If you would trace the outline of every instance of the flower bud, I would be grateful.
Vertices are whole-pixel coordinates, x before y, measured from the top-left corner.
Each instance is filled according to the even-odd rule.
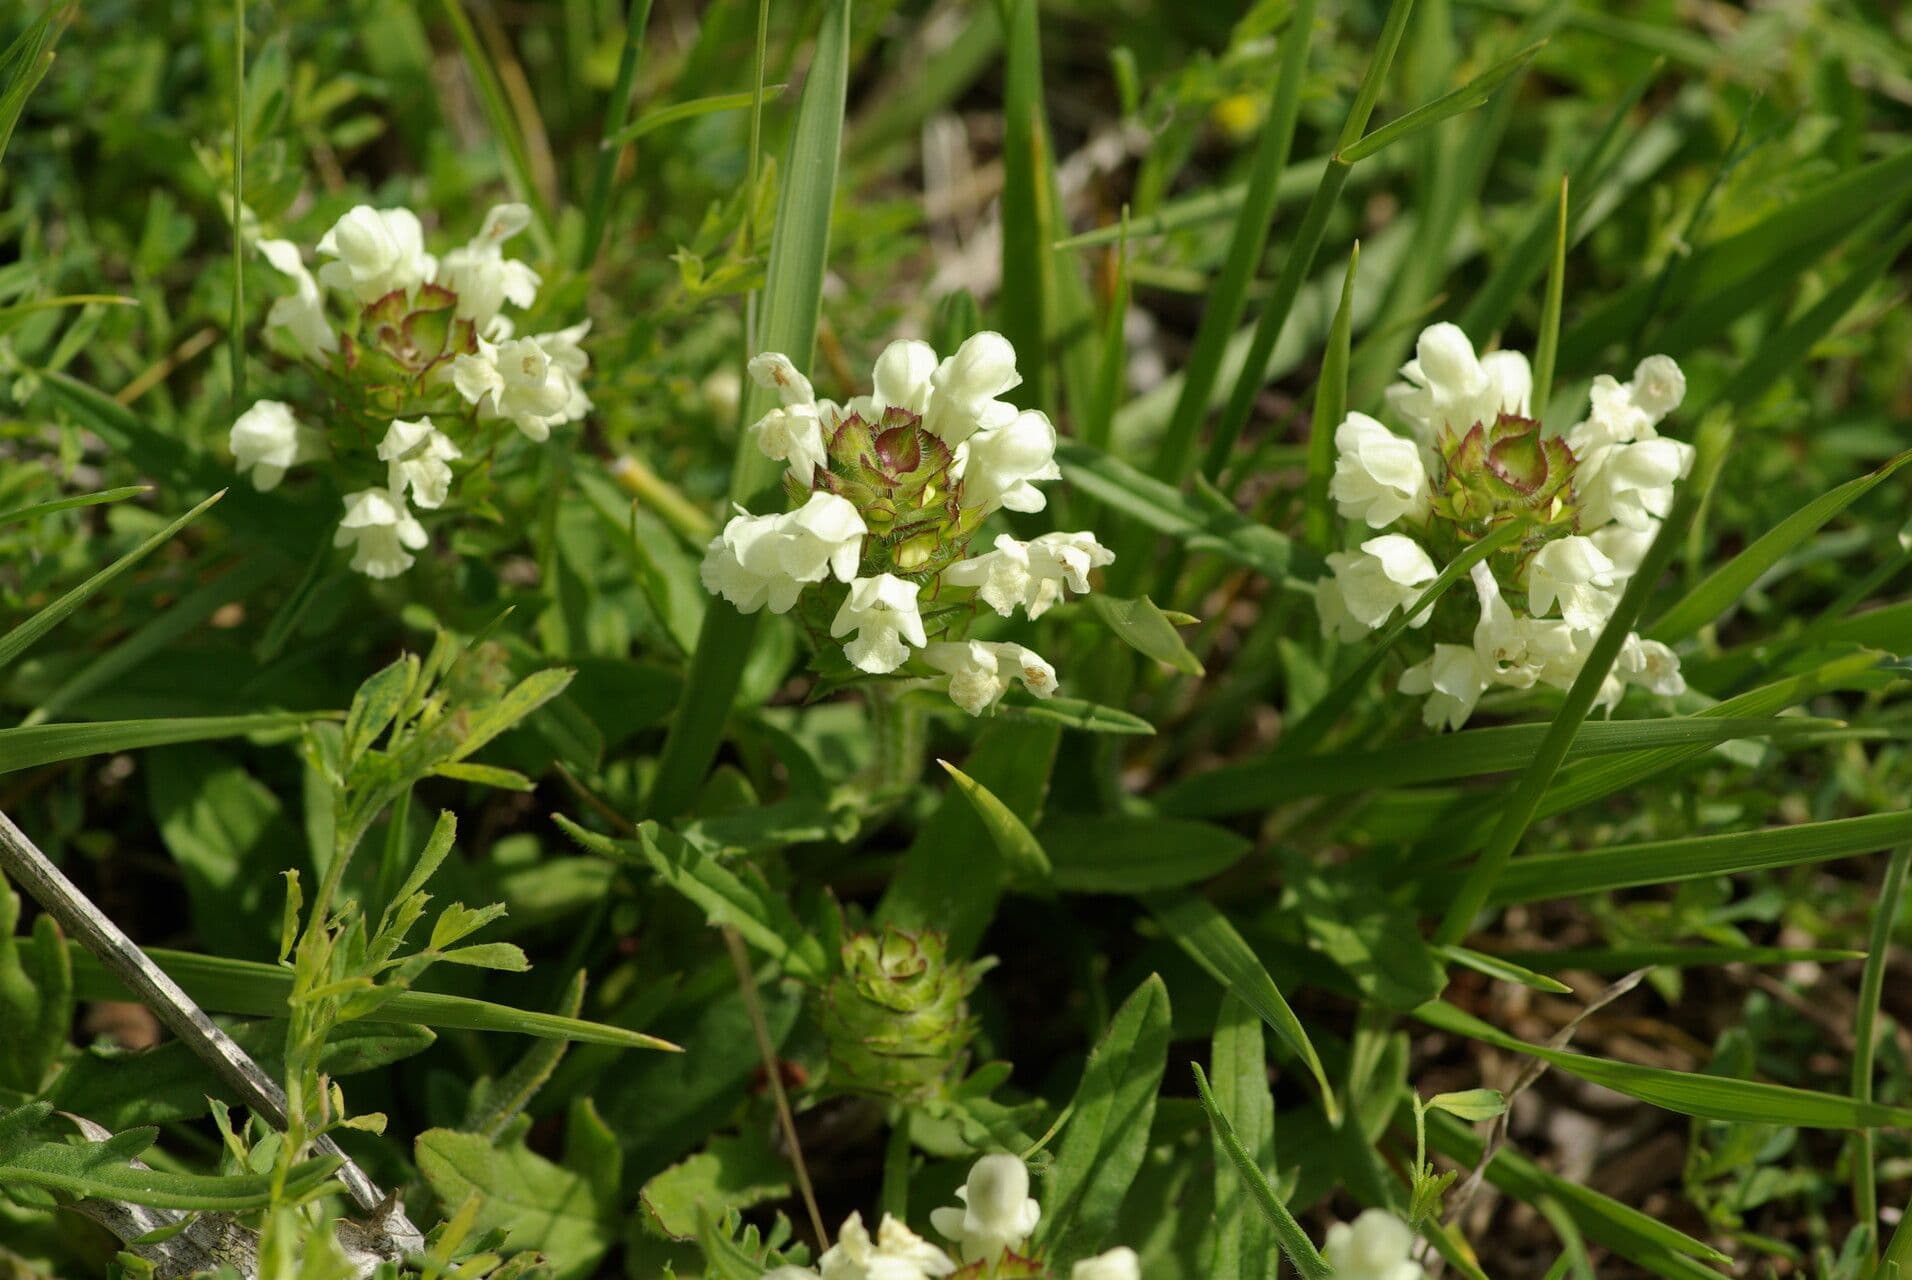
[[[853,934],[842,944],[842,969],[826,986],[822,1000],[822,1021],[835,1085],[848,1091],[916,1101],[934,1095],[957,1073],[975,1030],[966,1001],[979,979],[984,966],[950,958],[945,934],[931,930],[909,932],[887,925],[879,931]]]

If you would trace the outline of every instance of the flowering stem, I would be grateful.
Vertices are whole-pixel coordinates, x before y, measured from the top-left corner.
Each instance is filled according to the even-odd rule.
[[[893,686],[885,681],[871,685],[868,705],[874,738],[876,775],[879,787],[887,789],[909,786],[921,775],[926,744],[922,714]]]

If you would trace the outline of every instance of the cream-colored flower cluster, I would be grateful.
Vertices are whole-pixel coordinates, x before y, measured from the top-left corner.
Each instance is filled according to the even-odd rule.
[[[1052,532],[1025,541],[1001,533],[986,552],[970,555],[970,543],[995,511],[1038,512],[1047,504],[1039,485],[1059,478],[1055,428],[1039,410],[1019,410],[999,397],[1020,384],[1014,349],[1000,334],[976,333],[945,359],[921,341],[894,341],[875,362],[872,391],[841,404],[817,398],[809,381],[784,354],[763,353],[748,364],[753,381],[776,392],[780,403],[750,429],[763,454],[784,464],[790,510],[764,515],[740,510],[710,543],[701,568],[705,587],[743,612],[797,613],[814,638],[839,642],[848,664],[869,675],[889,675],[914,663],[924,675],[944,676],[951,700],[974,716],[994,705],[1015,682],[1042,699],[1058,688],[1054,667],[1020,643],[966,638],[967,626],[982,605],[1003,617],[1037,618],[1069,595],[1091,590],[1090,572],[1114,559],[1090,532]]]
[[[489,424],[507,424],[535,443],[546,441],[554,427],[583,418],[592,405],[582,386],[589,360],[581,346],[589,321],[553,332],[518,337],[504,307],[531,308],[543,281],[533,268],[504,255],[504,244],[530,224],[530,212],[522,203],[494,207],[473,239],[439,257],[427,252],[421,222],[410,210],[354,207],[316,245],[318,271],[309,271],[299,247],[288,240],[260,240],[260,254],[292,287],[272,303],[265,324],[317,373],[329,402],[305,409],[305,421],[283,400],[261,400],[237,418],[228,437],[235,464],[262,490],[271,490],[297,465],[329,459],[341,482],[383,463],[383,482],[347,491],[335,544],[352,550],[351,567],[373,578],[390,578],[408,570],[429,538],[413,510],[440,510],[450,498],[458,460],[486,441]],[[353,458],[371,443],[370,457]]]
[[[955,1255],[921,1237],[894,1216],[885,1214],[873,1238],[857,1212],[839,1229],[837,1242],[822,1254],[815,1269],[785,1265],[769,1272],[764,1280],[938,1280],[949,1276],[1038,1278],[1052,1275],[1029,1245],[1041,1215],[1039,1203],[1031,1197],[1028,1167],[1015,1155],[995,1154],[979,1158],[957,1194],[960,1204],[932,1210],[931,1224],[948,1242]],[[1139,1257],[1128,1247],[1119,1247],[1073,1264],[1068,1280],[1141,1280]]]
[[[1335,431],[1336,463],[1329,493],[1343,516],[1372,530],[1356,550],[1331,552],[1316,597],[1323,634],[1353,642],[1412,605],[1448,561],[1510,520],[1526,521],[1526,533],[1471,569],[1473,609],[1457,591],[1408,620],[1435,633],[1431,655],[1402,675],[1401,691],[1428,695],[1423,714],[1428,725],[1460,728],[1488,688],[1570,687],[1671,505],[1675,486],[1692,467],[1693,447],[1659,434],[1658,427],[1684,398],[1685,380],[1675,361],[1661,354],[1644,359],[1626,384],[1604,374],[1592,384],[1588,416],[1562,435],[1549,435],[1531,418],[1532,377],[1524,355],[1504,351],[1478,357],[1466,336],[1453,324],[1437,324],[1421,333],[1416,353],[1386,397],[1406,436],[1361,413],[1350,413]],[[1677,656],[1664,645],[1630,633],[1599,698],[1610,709],[1632,684],[1664,697],[1685,691]]]

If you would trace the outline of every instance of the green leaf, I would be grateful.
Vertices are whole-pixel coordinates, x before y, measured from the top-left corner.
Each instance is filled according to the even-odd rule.
[[[649,822],[639,825],[636,842],[617,840],[593,833],[561,815],[553,815],[559,826],[584,849],[623,862],[649,866],[673,890],[702,908],[711,923],[731,925],[751,944],[768,954],[793,975],[820,981],[830,972],[830,960],[820,943],[747,864],[740,864],[750,877],[741,876],[675,833]]]
[[[0,1088],[30,1094],[38,1092],[50,1071],[65,1057],[74,1015],[73,981],[70,960],[59,928],[49,915],[37,916],[30,937],[15,936],[22,903],[4,875],[0,875],[0,1022],[9,1032],[0,1042]]]
[[[1477,1123],[1495,1118],[1507,1111],[1507,1099],[1499,1090],[1477,1088],[1463,1091],[1441,1093],[1428,1098],[1425,1103],[1426,1109],[1445,1112],[1468,1122]]]
[[[768,1129],[756,1125],[735,1136],[715,1135],[703,1150],[648,1180],[639,1196],[655,1228],[671,1239],[688,1240],[696,1236],[699,1210],[715,1215],[727,1209],[746,1210],[764,1202],[786,1198],[792,1193],[788,1163],[771,1144]]]
[[[137,1168],[131,1162],[152,1143],[157,1131],[149,1128],[129,1130],[101,1143],[68,1143],[45,1133],[53,1104],[40,1101],[0,1114],[0,1185],[34,1188],[69,1198],[100,1198],[153,1207],[208,1212],[235,1211],[261,1207],[272,1201],[274,1174],[213,1176]],[[304,1198],[316,1192],[339,1166],[338,1158],[327,1157],[298,1163],[288,1173],[281,1193],[289,1197]]]
[[[1912,839],[1912,810],[1768,829],[1596,848],[1572,853],[1532,855],[1511,861],[1489,900],[1498,905],[1565,898],[1587,893],[1798,866],[1883,850]]]
[[[1171,1032],[1168,992],[1159,975],[1152,975],[1125,1000],[1089,1058],[1074,1097],[1048,1185],[1039,1237],[1054,1265],[1062,1267],[1102,1249],[1145,1156]]]
[[[1220,1144],[1233,1163],[1248,1194],[1269,1223],[1278,1244],[1305,1280],[1331,1280],[1333,1270],[1315,1248],[1241,1141],[1228,1114],[1221,1109],[1199,1064],[1191,1064],[1202,1104]]]
[[[1457,946],[1434,947],[1435,953],[1451,962],[1498,980],[1553,994],[1572,994],[1572,988],[1544,974],[1531,970],[1502,957],[1471,950]]]
[[[1312,872],[1304,861],[1293,860],[1290,871],[1305,932],[1312,948],[1346,973],[1366,1000],[1389,1011],[1405,1011],[1435,997],[1446,984],[1446,975],[1432,951],[1422,939],[1414,915],[1361,878],[1349,876],[1332,878]]]
[[[1833,948],[1792,948],[1761,946],[1625,945],[1609,947],[1512,952],[1494,959],[1499,963],[1544,965],[1555,970],[1582,969],[1597,973],[1628,973],[1643,967],[1689,968],[1733,964],[1784,966],[1797,963],[1829,964],[1865,958],[1866,952]]]
[[[1054,885],[1068,892],[1135,894],[1182,887],[1206,881],[1237,863],[1253,846],[1250,840],[1232,831],[1208,823],[1137,815],[1069,815],[1054,815],[1040,826],[1038,835],[1052,862]]]
[[[755,90],[704,97],[676,103],[649,111],[614,134],[606,137],[600,145],[605,148],[615,148],[633,141],[655,130],[680,121],[712,114],[751,108],[756,101]],[[784,83],[764,86],[764,103],[770,104],[788,87]]]
[[[1003,859],[1005,869],[1012,878],[1036,884],[1047,883],[1052,873],[1050,862],[1041,844],[1017,815],[985,787],[946,761],[938,760],[938,764],[949,774],[956,788],[968,802]]]
[[[1464,730],[1434,738],[1413,739],[1366,751],[1290,757],[1280,751],[1222,766],[1170,785],[1155,798],[1162,811],[1179,815],[1210,817],[1252,812],[1305,798],[1420,785],[1505,772],[1525,766],[1550,729],[1545,723]],[[1801,717],[1700,716],[1582,723],[1568,748],[1567,760],[1690,746],[1703,750],[1726,741],[1765,737],[1778,740],[1833,728],[1841,722]]]
[[[1309,544],[1319,554],[1326,554],[1332,547],[1337,515],[1329,494],[1335,458],[1334,433],[1346,417],[1354,287],[1361,247],[1357,240],[1351,249],[1338,304],[1329,331],[1317,380],[1308,447],[1308,471],[1305,516]]]
[[[1188,648],[1173,624],[1147,596],[1131,600],[1097,594],[1088,598],[1091,608],[1118,637],[1142,654],[1185,675],[1200,678],[1206,674],[1202,664]]]
[[[235,1106],[243,1101],[183,1042],[171,1041],[141,1052],[86,1052],[69,1061],[45,1095],[59,1110],[76,1113],[114,1130],[195,1119],[208,1113],[212,1096]],[[427,1027],[401,1024],[346,1024],[331,1031],[319,1057],[319,1069],[332,1078],[372,1071],[424,1052],[437,1037]],[[273,1079],[283,1078],[286,1023],[280,1019],[230,1024],[224,1029]]]
[[[17,625],[0,638],[0,669],[4,669],[24,651],[98,592],[166,542],[225,495],[222,489],[144,541],[136,548]]]
[[[1087,732],[1132,736],[1149,736],[1155,733],[1154,726],[1145,719],[1123,710],[1069,697],[1053,696],[1041,701],[999,703],[996,712],[997,719],[1037,721]]]
[[[95,492],[68,496],[22,507],[0,513],[0,526],[33,519],[60,511],[118,502],[152,492],[151,486],[134,485]]]
[[[679,1048],[667,1041],[620,1027],[516,1008],[479,999],[418,991],[402,991],[383,1003],[365,1022],[421,1024],[434,1028],[505,1032],[625,1048],[660,1049],[675,1052]],[[197,1002],[210,1011],[268,1017],[283,1014],[292,989],[293,974],[280,966],[148,947],[147,954]],[[91,1000],[131,1000],[135,998],[77,942],[68,942],[78,996]]]
[[[1912,1108],[1860,1102],[1846,1097],[1768,1083],[1634,1065],[1524,1042],[1448,1004],[1432,1002],[1413,1012],[1414,1017],[1429,1026],[1538,1059],[1579,1078],[1676,1113],[1720,1121],[1815,1128],[1849,1129],[1912,1126]]]
[[[1740,601],[1749,589],[1780,561],[1851,504],[1912,460],[1912,450],[1900,453],[1870,473],[1838,486],[1798,509],[1696,585],[1647,629],[1648,636],[1672,644],[1688,636]]]
[[[1188,551],[1215,554],[1256,571],[1276,582],[1290,577],[1291,546],[1285,534],[1252,521],[1233,510],[1200,505],[1173,486],[1153,478],[1125,462],[1074,440],[1059,441],[1056,455],[1068,483],[1096,501],[1180,542]]]
[[[1464,85],[1413,110],[1364,136],[1358,142],[1338,150],[1340,160],[1351,164],[1374,155],[1389,146],[1444,121],[1483,105],[1501,85],[1525,68],[1545,44],[1544,40],[1535,43],[1494,65]]]
[[[601,1203],[593,1186],[582,1174],[556,1164],[527,1149],[521,1140],[498,1146],[481,1135],[438,1128],[419,1134],[414,1152],[419,1171],[444,1205],[458,1205],[475,1193],[483,1198],[476,1219],[480,1230],[506,1230],[511,1248],[534,1249],[545,1256],[555,1276],[570,1280],[589,1275],[616,1237],[613,1220],[615,1205]]]
[[[1014,397],[1026,406],[1047,406],[1049,361],[1048,336],[1057,287],[1052,247],[1055,237],[1054,180],[1051,149],[1044,109],[1038,0],[1002,0],[1004,36],[1000,286],[997,308],[998,326],[1020,354],[1019,368],[1024,380]]]
[[[1168,936],[1225,988],[1250,1006],[1305,1065],[1317,1083],[1322,1109],[1332,1123],[1339,1123],[1338,1105],[1320,1060],[1306,1032],[1262,962],[1225,916],[1209,900],[1189,892],[1165,891],[1146,896],[1144,904]]]
[[[1211,1065],[1220,1112],[1234,1119],[1238,1141],[1264,1179],[1272,1177],[1275,1166],[1275,1109],[1269,1081],[1261,1021],[1252,1009],[1232,993],[1224,994],[1211,1044]],[[1270,1280],[1274,1273],[1268,1222],[1259,1210],[1249,1211],[1247,1191],[1239,1175],[1230,1171],[1231,1154],[1218,1128],[1213,1135],[1215,1162],[1215,1251],[1208,1274],[1238,1277],[1242,1280]]]
[[[1553,255],[1542,308],[1541,324],[1537,338],[1531,406],[1535,419],[1543,419],[1551,397],[1558,346],[1564,290],[1569,224],[1569,180],[1563,175],[1559,191]]]
[[[299,712],[274,712],[248,715],[114,721],[30,726],[0,729],[0,774],[68,760],[169,745],[293,729],[324,717],[325,713]]]

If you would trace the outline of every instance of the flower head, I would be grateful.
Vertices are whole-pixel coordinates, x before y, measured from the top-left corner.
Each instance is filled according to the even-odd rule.
[[[410,293],[435,274],[436,260],[424,250],[422,227],[417,216],[407,209],[378,210],[360,204],[339,219],[318,242],[318,254],[335,259],[321,267],[318,276],[320,282],[369,304],[394,291]]]
[[[1040,1219],[1040,1205],[1028,1195],[1030,1184],[1028,1169],[1022,1160],[1008,1153],[982,1156],[971,1168],[966,1183],[955,1192],[963,1207],[946,1207],[931,1211],[932,1226],[958,1246],[966,1262],[994,1260],[1006,1251],[1021,1252]]]
[[[394,495],[403,496],[408,490],[412,500],[423,509],[440,508],[448,497],[452,474],[449,462],[460,457],[462,453],[447,436],[437,429],[429,416],[413,421],[393,420],[377,449],[377,457],[388,463],[388,487]]]
[[[408,512],[402,497],[385,489],[371,488],[348,495],[344,501],[346,510],[334,539],[334,546],[354,548],[350,564],[352,569],[373,578],[395,577],[409,569],[416,560],[410,552],[427,546],[428,537],[421,524]]]
[[[453,363],[453,382],[460,394],[484,413],[509,419],[528,438],[538,443],[548,439],[552,427],[580,418],[590,407],[578,381],[566,364],[583,356],[571,329],[554,335],[511,339],[495,344],[481,338],[477,340],[478,354],[460,354]],[[545,346],[552,341],[557,353]]]
[[[908,657],[907,644],[920,648],[928,644],[918,606],[919,585],[887,573],[871,578],[856,578],[831,624],[830,634],[837,639],[854,632],[854,638],[844,645],[845,655],[855,666],[869,674],[886,674],[898,668]]]

